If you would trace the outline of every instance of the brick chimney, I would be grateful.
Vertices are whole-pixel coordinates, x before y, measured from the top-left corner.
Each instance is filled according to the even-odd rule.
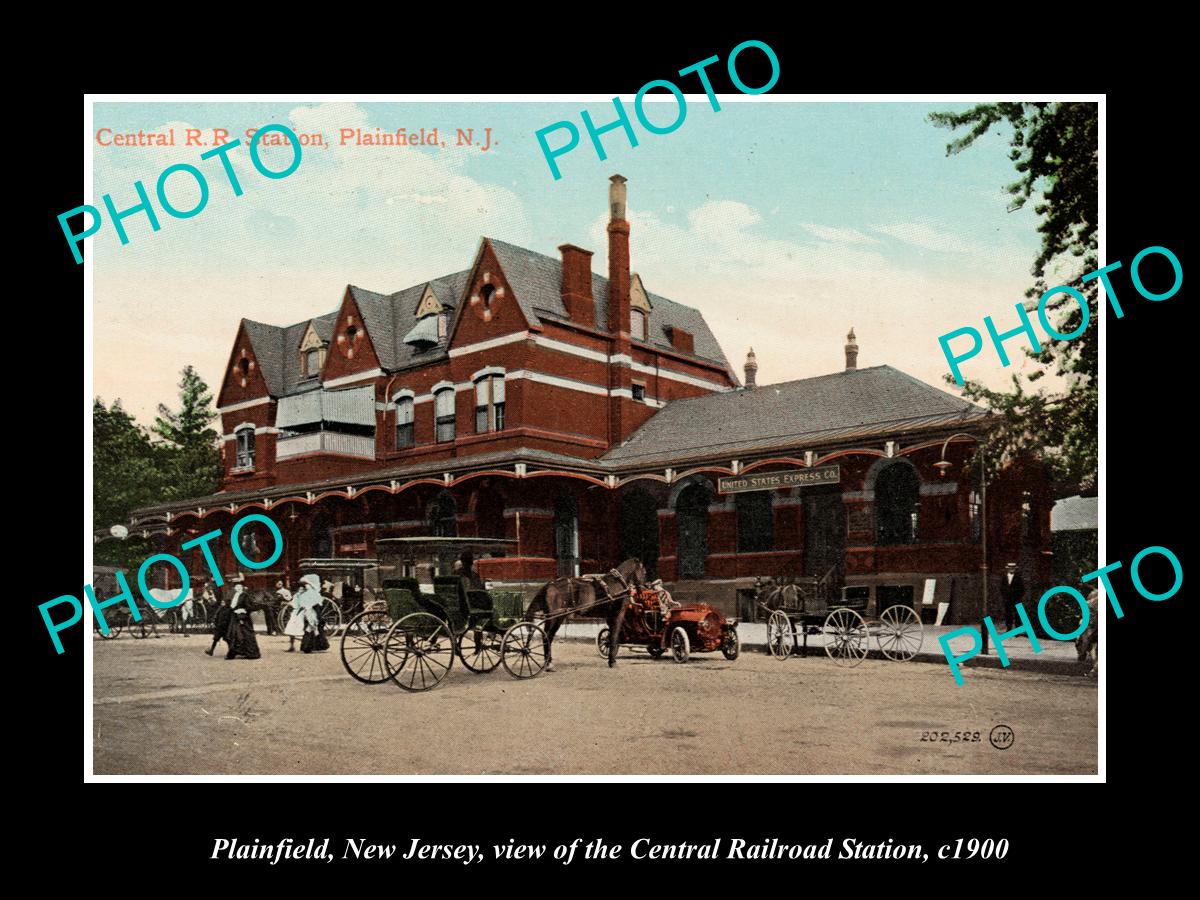
[[[558,247],[562,258],[562,270],[561,293],[564,306],[570,319],[579,324],[589,327],[595,327],[595,309],[592,288],[591,265],[592,252],[570,244],[563,244]]]
[[[846,364],[845,371],[856,371],[857,365],[858,347],[853,328],[851,328],[847,336],[847,342],[844,347]]]
[[[610,207],[610,221],[607,228],[609,240],[608,255],[609,296],[608,309],[608,330],[613,333],[630,333],[630,262],[629,239],[630,227],[626,217],[626,179],[618,173],[610,177],[609,201]]]
[[[755,354],[752,348],[749,349],[744,368],[744,375],[745,389],[752,390],[756,388],[756,376],[758,367]]]
[[[676,327],[671,327],[669,331],[669,336],[672,347],[678,351],[689,354],[694,354],[694,336],[689,332],[683,329]]]

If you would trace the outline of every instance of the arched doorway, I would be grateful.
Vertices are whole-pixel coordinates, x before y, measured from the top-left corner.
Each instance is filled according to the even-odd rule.
[[[804,559],[805,576],[823,577],[832,569],[841,569],[844,564],[846,537],[846,513],[840,487],[835,485],[801,488],[805,518],[804,541],[805,546]],[[835,575],[834,582],[841,579]]]
[[[558,498],[555,508],[555,541],[558,576],[578,576],[580,572],[579,528],[578,507],[573,497],[565,494]]]
[[[678,563],[679,577],[683,579],[704,577],[707,548],[708,507],[711,499],[711,489],[706,481],[697,481],[684,489],[679,495],[676,502],[676,520],[678,532]]]
[[[313,520],[309,542],[309,555],[314,558],[330,559],[333,555],[332,522],[326,513],[319,513]]]
[[[656,578],[659,549],[658,518],[658,504],[648,492],[639,488],[635,488],[622,493],[619,512],[619,551],[620,561],[633,557],[640,559],[644,565],[649,578]]]

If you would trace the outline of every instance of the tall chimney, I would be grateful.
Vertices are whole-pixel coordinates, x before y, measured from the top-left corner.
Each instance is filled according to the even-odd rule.
[[[756,376],[758,367],[755,354],[751,347],[746,358],[744,370],[745,376],[744,380],[746,389],[751,390],[756,388]]]
[[[853,328],[851,328],[847,336],[847,342],[844,347],[846,363],[845,370],[850,371],[856,370],[857,366],[858,347]]]
[[[609,201],[610,209],[610,221],[607,229],[609,238],[608,259],[609,279],[608,330],[613,333],[630,333],[630,263],[629,240],[630,227],[626,218],[626,179],[618,173],[610,177]]]
[[[592,252],[570,244],[562,244],[559,248],[562,258],[561,294],[564,306],[570,319],[575,322],[590,327],[595,327],[595,310],[592,289],[591,266]]]

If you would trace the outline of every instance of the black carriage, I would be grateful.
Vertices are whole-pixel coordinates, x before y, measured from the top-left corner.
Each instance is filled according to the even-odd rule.
[[[875,637],[881,652],[888,660],[905,661],[914,658],[923,643],[923,627],[920,618],[912,607],[902,604],[890,606],[877,618],[866,618],[868,599],[865,591],[853,592],[844,589],[839,592],[836,579],[837,569],[832,569],[822,577],[802,577],[786,576],[756,581],[756,601],[758,606],[769,613],[767,621],[767,649],[776,659],[786,659],[795,653],[806,657],[809,636],[821,637],[827,656],[839,665],[855,667],[868,655],[871,636]]]

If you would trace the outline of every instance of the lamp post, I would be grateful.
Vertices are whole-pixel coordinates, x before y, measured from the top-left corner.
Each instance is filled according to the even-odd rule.
[[[986,445],[983,440],[976,436],[963,433],[956,433],[946,438],[941,448],[941,459],[933,466],[939,470],[939,476],[944,478],[946,470],[953,464],[946,460],[946,453],[949,443],[956,438],[961,437],[977,441],[981,473],[981,500],[980,507],[982,600],[980,630],[982,654],[988,655],[988,631],[983,621],[988,616],[988,573],[986,499],[987,473],[986,466]]]

